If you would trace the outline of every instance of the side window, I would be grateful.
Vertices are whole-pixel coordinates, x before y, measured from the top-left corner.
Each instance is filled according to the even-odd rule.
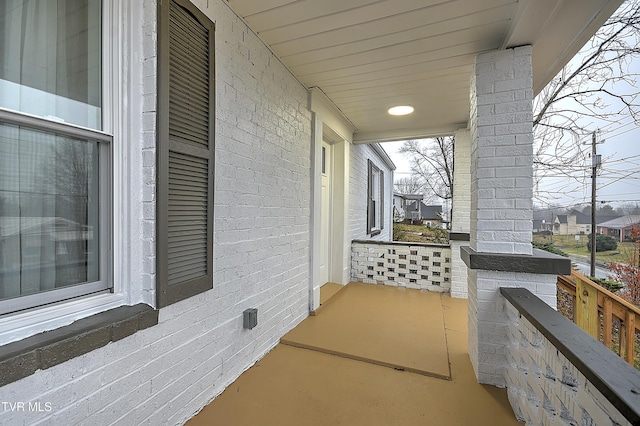
[[[368,160],[368,185],[367,198],[367,234],[374,236],[380,234],[381,230],[384,229],[384,172],[377,167],[371,160]]]
[[[158,306],[163,307],[212,288],[213,274],[213,192],[214,156],[214,24],[190,2],[185,0],[162,1],[159,6],[158,111],[158,130],[157,267],[158,280],[157,285]]]
[[[111,168],[112,136],[104,132],[102,114],[103,103],[102,0],[76,0],[67,2],[4,0],[0,7],[0,315],[109,289],[112,285],[110,278]]]

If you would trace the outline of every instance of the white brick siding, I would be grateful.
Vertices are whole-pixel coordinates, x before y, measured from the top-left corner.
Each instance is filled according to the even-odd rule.
[[[38,412],[13,412],[0,409],[0,424],[162,424],[182,424],[218,394],[240,374],[273,347],[281,336],[308,315],[309,293],[310,163],[311,118],[306,90],[228,7],[223,0],[209,0],[196,2],[216,23],[216,132],[214,272],[214,289],[160,310],[158,325],[56,366],[36,373],[0,389],[0,401],[38,402],[51,409]],[[127,174],[133,178],[129,191],[134,191],[124,207],[129,211],[132,249],[140,248],[143,253],[132,253],[131,266],[120,273],[141,287],[143,295],[134,296],[153,304],[155,275],[155,22],[156,6],[154,1],[126,2],[132,21],[127,24],[146,35],[142,46],[131,46],[131,55],[139,62],[131,64],[132,81],[142,81],[143,105],[132,111],[123,106],[124,111],[141,114],[141,135],[129,134],[124,144],[132,155],[126,162]],[[250,331],[242,329],[242,311],[250,307],[258,308],[258,326]]]
[[[460,254],[461,247],[470,245],[468,241],[454,241],[450,241],[451,259],[452,262],[451,267],[451,296],[455,298],[468,298],[468,276],[467,267],[461,259]]]
[[[141,291],[142,297],[131,297],[132,301],[141,301],[154,307],[156,298],[155,286],[156,272],[156,240],[155,236],[156,226],[156,123],[157,101],[157,21],[155,17],[157,5],[156,1],[145,1],[142,8],[130,7],[134,12],[131,19],[131,25],[135,26],[142,21],[142,71],[141,75],[142,107],[142,135],[131,135],[131,139],[125,144],[129,146],[132,160],[130,170],[131,175],[141,175],[142,185],[132,186],[137,192],[142,191],[136,195],[142,199],[142,224],[139,217],[135,217],[129,232],[132,247],[141,247],[141,250],[132,249],[133,254],[137,252],[142,253],[142,262],[132,262],[129,268],[141,268],[141,271],[130,271],[129,280],[141,275],[142,281]],[[139,204],[133,190],[128,201],[131,206]],[[140,77],[140,72],[133,74],[132,81],[136,82]],[[131,105],[135,104],[137,96],[131,96]],[[141,139],[141,145],[132,141]],[[135,114],[136,110],[132,106],[131,111]],[[132,69],[136,70],[136,65],[132,64]],[[133,183],[140,180],[132,179]],[[134,165],[141,164],[141,168]]]
[[[470,233],[471,188],[471,145],[470,132],[466,130],[455,132],[454,171],[451,232],[466,233]]]
[[[553,275],[548,275],[508,272],[474,270],[469,270],[469,296],[468,319],[469,355],[477,375],[479,382],[504,387],[506,383],[504,378],[506,361],[506,348],[508,343],[507,330],[507,319],[503,306],[503,298],[499,291],[500,287],[519,287],[528,289],[549,305],[555,309],[556,305],[556,285],[557,277]]]
[[[351,144],[349,180],[349,229],[350,240],[359,239],[368,239],[382,241],[392,241],[392,220],[391,215],[393,203],[393,173],[381,159],[371,146],[367,144]],[[367,199],[368,193],[367,189],[368,163],[369,158],[384,174],[385,181],[384,186],[384,206],[385,210],[384,223],[384,228],[381,233],[373,237],[367,234]]]

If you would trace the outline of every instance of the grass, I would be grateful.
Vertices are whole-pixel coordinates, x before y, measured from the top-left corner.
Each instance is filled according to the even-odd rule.
[[[423,225],[415,225],[403,223],[393,223],[393,241],[409,242],[432,243],[436,243],[441,244],[448,243],[448,231],[445,229],[431,227]]]
[[[590,253],[587,249],[588,235],[566,235],[560,236],[556,235],[552,236],[539,236],[535,235],[533,241],[546,242],[553,242],[553,245],[570,255],[575,255],[590,258]],[[596,260],[603,263],[618,262],[628,262],[633,259],[634,243],[628,242],[621,242],[615,250],[600,252],[596,252]]]

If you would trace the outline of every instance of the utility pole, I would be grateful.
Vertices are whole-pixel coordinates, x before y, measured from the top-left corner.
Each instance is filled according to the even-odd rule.
[[[596,179],[597,169],[600,164],[600,158],[596,152],[596,133],[595,130],[592,134],[592,167],[591,200],[591,236],[590,243],[591,241],[590,264],[590,276],[595,278],[596,254]]]

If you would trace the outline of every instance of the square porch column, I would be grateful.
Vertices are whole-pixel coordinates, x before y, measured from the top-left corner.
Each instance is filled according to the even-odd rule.
[[[452,256],[451,283],[451,296],[455,298],[468,298],[468,279],[467,268],[460,255],[461,246],[468,246],[470,238],[471,172],[471,135],[468,129],[456,131],[454,137],[455,142],[454,153],[452,208],[451,228],[449,235]]]
[[[503,299],[499,292],[499,287],[525,287],[555,309],[557,275],[570,273],[570,260],[532,249],[533,208],[533,127],[532,50],[531,45],[478,55],[471,80],[470,113],[471,157],[470,246],[461,248],[461,256],[468,268],[469,353],[478,381],[502,387],[507,386],[502,367],[507,363],[506,350],[508,343]]]

